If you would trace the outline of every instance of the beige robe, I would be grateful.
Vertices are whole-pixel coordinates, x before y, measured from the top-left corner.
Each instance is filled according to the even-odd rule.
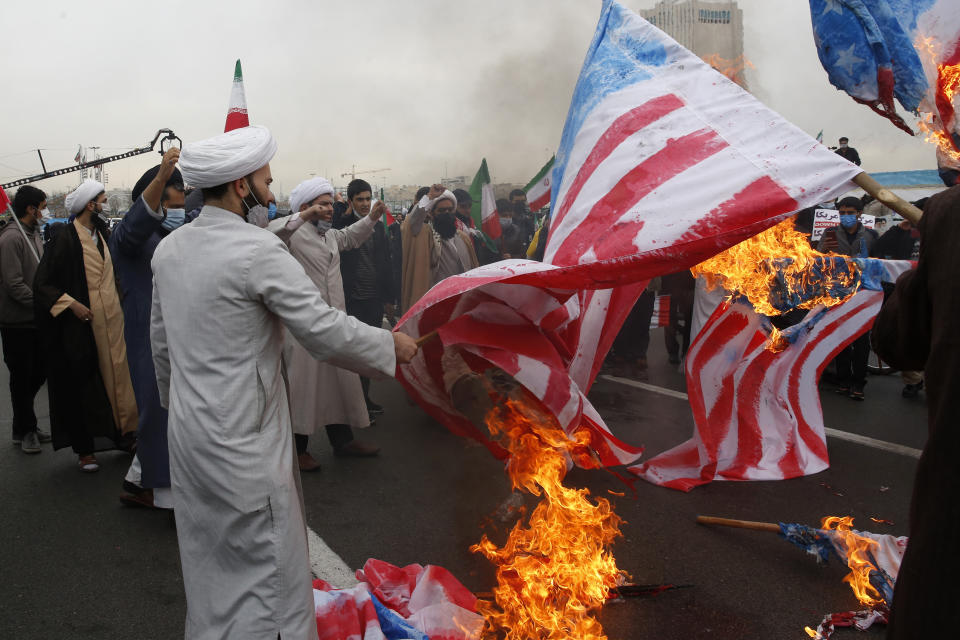
[[[316,428],[331,424],[345,424],[361,428],[369,426],[370,422],[359,376],[355,373],[315,359],[287,330],[285,334],[284,357],[288,372],[291,416],[294,433],[311,436]],[[365,216],[345,229],[331,229],[321,236],[314,224],[303,224],[289,239],[290,252],[317,287],[326,304],[345,312],[345,304],[340,264],[340,252],[357,248],[372,234],[376,223]]]
[[[111,406],[116,427],[123,434],[135,432],[138,426],[138,413],[127,361],[123,314],[117,290],[111,256],[105,240],[99,237],[103,251],[102,257],[89,230],[78,221],[73,221],[82,246],[85,273],[93,319],[91,323],[97,350],[99,367],[109,401]],[[51,311],[52,315],[57,316],[69,307],[74,300],[69,294],[63,294]]]
[[[413,224],[412,216],[408,215],[401,226],[402,260],[401,313],[405,313],[433,286],[433,272],[439,260],[439,256],[433,236],[432,228],[424,222],[418,234],[414,236],[412,228]]]

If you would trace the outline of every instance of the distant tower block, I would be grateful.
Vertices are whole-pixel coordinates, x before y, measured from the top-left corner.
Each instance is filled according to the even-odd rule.
[[[743,56],[743,31],[742,12],[736,1],[722,2],[713,2],[701,0],[660,0],[652,9],[638,10],[639,14],[693,52],[726,74],[747,89],[743,68],[747,63]]]

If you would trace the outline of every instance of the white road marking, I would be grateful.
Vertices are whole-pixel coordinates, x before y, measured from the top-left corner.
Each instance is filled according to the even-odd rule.
[[[922,450],[861,435],[825,427],[825,431],[826,435],[839,439],[860,444],[878,449],[887,451],[919,459],[922,453]]]
[[[311,568],[314,577],[322,579],[337,588],[350,588],[358,583],[355,573],[325,542],[315,531],[308,527],[307,532]]]
[[[831,437],[914,458],[919,460],[922,450],[869,437],[825,427],[825,434]],[[681,400],[688,401],[689,397],[687,393],[682,392],[634,380],[608,375],[599,376],[606,380],[645,390]]]

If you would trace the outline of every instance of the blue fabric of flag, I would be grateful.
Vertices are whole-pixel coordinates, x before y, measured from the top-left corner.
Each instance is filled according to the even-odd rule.
[[[814,36],[820,60],[832,84],[858,101],[868,105],[907,131],[912,131],[896,113],[893,103],[894,96],[906,110],[915,113],[929,88],[919,53],[915,47],[918,17],[934,4],[935,0],[809,0]]]
[[[794,523],[778,523],[781,530],[781,536],[788,541],[804,550],[817,558],[818,563],[826,563],[831,555],[837,553],[830,538],[821,531],[805,525]]]
[[[425,633],[416,629],[408,623],[397,613],[390,609],[380,602],[376,596],[371,592],[370,597],[374,605],[380,626],[380,628],[387,640],[429,640],[429,636]]]
[[[600,18],[594,37],[590,45],[571,101],[571,105],[563,131],[552,175],[551,212],[556,209],[557,190],[562,181],[574,140],[591,111],[606,97],[612,93],[652,77],[652,68],[660,67],[667,63],[667,53],[662,43],[656,40],[640,40],[621,29],[627,20],[640,18],[632,12],[613,0],[604,0]]]

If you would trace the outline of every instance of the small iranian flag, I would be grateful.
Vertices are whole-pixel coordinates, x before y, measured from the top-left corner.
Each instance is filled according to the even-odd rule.
[[[380,200],[384,202],[385,208],[383,217],[384,221],[384,226],[388,229],[396,221],[385,201],[384,189],[381,186],[380,195]]]
[[[541,169],[537,174],[523,190],[526,192],[528,205],[531,211],[536,212],[549,204],[551,196],[551,176],[555,158],[553,156]]]
[[[236,63],[230,98],[230,102],[226,119],[224,132],[249,126],[249,122],[240,60],[238,59]]]
[[[472,201],[471,216],[476,227],[482,230],[489,239],[495,239],[501,237],[501,229],[496,205],[496,201],[485,158],[484,158],[478,171],[470,187],[469,191]]]

